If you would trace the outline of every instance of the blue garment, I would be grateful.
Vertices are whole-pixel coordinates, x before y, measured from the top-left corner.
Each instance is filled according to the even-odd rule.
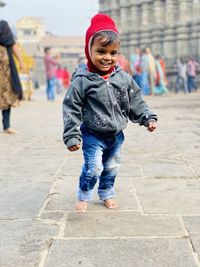
[[[82,146],[84,157],[84,164],[82,168],[82,172],[80,176],[79,187],[77,195],[79,201],[88,201],[92,200],[93,189],[98,179],[99,179],[98,195],[101,200],[104,200],[114,198],[115,194],[114,187],[115,178],[120,165],[120,158],[121,146],[124,140],[124,135],[122,131],[116,135],[110,136],[102,135],[98,134],[82,125],[81,129],[83,141],[83,146]]]
[[[180,88],[180,84],[184,89],[184,93],[188,93],[188,89],[187,78],[185,77],[183,77],[178,74],[177,79],[176,77],[175,87],[175,91],[177,94]]]
[[[140,76],[140,86],[142,90],[142,94],[145,95],[150,95],[150,88],[148,76],[148,72],[144,71],[143,71]]]
[[[55,100],[55,92],[56,82],[56,78],[50,78],[52,79],[48,79],[47,82],[47,99],[52,101]]]
[[[156,60],[155,63],[156,65],[156,69],[159,75],[159,81],[157,85],[155,85],[154,90],[154,94],[160,95],[161,94],[168,93],[168,90],[164,84],[164,74],[161,66],[159,60]]]
[[[193,89],[197,89],[198,85],[197,87],[197,84],[195,80],[195,77],[190,75],[188,75],[188,79],[187,83],[188,87],[188,92],[191,93]]]

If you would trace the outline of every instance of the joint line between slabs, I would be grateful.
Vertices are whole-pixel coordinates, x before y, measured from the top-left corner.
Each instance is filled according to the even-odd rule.
[[[57,179],[58,175],[65,164],[68,160],[68,158],[65,158],[64,160],[58,168],[54,176],[54,180],[47,196],[47,197],[44,202],[38,213],[37,217],[40,217],[43,212],[44,212],[45,208],[47,205],[50,199],[51,194],[54,193],[54,190],[57,184]]]
[[[136,188],[134,184],[133,185],[133,181],[131,178],[131,183],[134,193],[137,205],[138,205],[139,212],[142,214],[144,214],[144,210],[142,206],[141,202],[137,194]]]
[[[178,236],[124,236],[106,237],[74,237],[63,237],[61,238],[57,236],[53,236],[55,237],[51,237],[55,240],[99,240],[108,239],[112,240],[121,239],[188,239],[188,237]]]

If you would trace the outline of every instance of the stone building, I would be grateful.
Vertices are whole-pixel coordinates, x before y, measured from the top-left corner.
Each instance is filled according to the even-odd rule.
[[[185,57],[191,55],[198,59],[200,54],[200,0],[99,0],[100,12],[108,14],[115,20],[121,34],[121,50],[128,58],[132,52],[133,53],[136,47],[140,47],[149,46],[152,50],[153,54],[159,54],[163,56],[168,64],[169,65],[179,57]]]
[[[42,18],[28,17],[24,17],[19,20],[18,19],[16,26],[18,43],[19,41],[21,44],[28,43],[35,43],[40,41],[45,35],[45,31],[44,22]]]
[[[23,43],[23,46],[28,54],[34,58],[36,64],[35,65],[34,76],[37,77],[37,80],[40,85],[44,85],[46,82],[44,64],[44,47],[51,47],[52,56],[55,56],[56,54],[60,54],[60,62],[59,60],[60,65],[67,68],[72,73],[75,69],[79,61],[84,58],[84,36],[53,36],[46,35],[38,42],[33,42]]]
[[[84,36],[57,36],[45,31],[45,27],[44,20],[40,18],[32,17],[25,17],[18,20],[16,26],[17,38],[17,42],[21,44],[24,48],[28,55],[34,58],[35,64],[34,72],[34,76],[37,77],[38,83],[41,85],[45,84],[46,80],[45,76],[44,61],[43,62],[44,54],[44,47],[50,47],[52,51],[52,55],[60,54],[61,57],[60,62],[61,66],[67,67],[70,72],[74,71],[78,63],[84,56]]]

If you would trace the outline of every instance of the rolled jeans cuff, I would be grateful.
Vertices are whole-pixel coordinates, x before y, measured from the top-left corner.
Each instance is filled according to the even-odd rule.
[[[85,191],[84,191],[79,188],[78,187],[77,196],[78,200],[81,201],[87,201],[87,202],[92,200],[93,198],[93,190]]]
[[[98,189],[98,193],[100,200],[104,200],[103,201],[107,199],[111,199],[115,197],[115,191],[113,187],[111,187],[111,188],[103,190],[102,189]]]

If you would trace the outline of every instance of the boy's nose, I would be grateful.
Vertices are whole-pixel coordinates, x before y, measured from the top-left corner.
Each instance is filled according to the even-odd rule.
[[[108,61],[112,59],[111,58],[110,54],[105,54],[103,58],[103,59]]]

